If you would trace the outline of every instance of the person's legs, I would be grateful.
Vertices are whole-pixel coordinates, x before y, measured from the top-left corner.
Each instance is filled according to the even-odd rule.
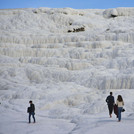
[[[32,116],[35,124],[35,116],[34,118],[35,113],[33,112],[32,111]]]
[[[118,107],[118,121],[121,121],[121,117],[122,107]]]
[[[31,123],[31,113],[29,113],[29,123]]]
[[[109,113],[110,117],[112,117],[113,105],[108,105]]]

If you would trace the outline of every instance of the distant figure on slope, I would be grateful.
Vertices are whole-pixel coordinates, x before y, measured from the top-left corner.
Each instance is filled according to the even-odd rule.
[[[116,104],[118,107],[118,122],[122,121],[121,120],[121,113],[123,109],[124,103],[123,99],[121,95],[118,95],[117,99]]]
[[[31,100],[29,101],[30,107],[28,107],[27,111],[29,114],[29,123],[31,123],[31,114],[32,116],[35,124],[35,116],[34,118],[35,112],[35,107]]]
[[[112,92],[110,92],[110,94],[106,99],[106,100],[108,107],[110,118],[112,117],[112,114],[114,106],[115,100],[114,102],[114,97],[112,96]]]

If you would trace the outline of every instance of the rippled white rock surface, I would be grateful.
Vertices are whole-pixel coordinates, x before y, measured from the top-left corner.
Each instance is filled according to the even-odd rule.
[[[114,134],[120,132],[129,133],[132,125],[133,114],[134,78],[134,8],[120,8],[101,10],[103,9],[81,9],[61,8],[57,9],[45,8],[34,9],[30,8],[28,9],[12,9],[0,10],[0,103],[0,111],[2,120],[0,122],[0,133],[5,134],[12,133],[16,134],[18,133],[27,134],[31,132],[37,134],[45,134],[44,130],[50,134],[87,134],[91,133],[95,134],[99,134],[100,130],[105,134],[116,124],[116,118],[109,120],[107,107],[105,100],[110,91],[113,91],[116,100],[118,94],[122,95],[124,99],[127,111],[124,115],[124,121]],[[31,98],[36,106],[36,118],[38,119],[38,123],[35,128],[24,129],[28,126],[26,125],[27,117],[26,109]],[[104,127],[106,124],[109,128],[104,131]],[[18,123],[22,124],[22,128],[19,127]],[[128,129],[123,129],[126,125]]]

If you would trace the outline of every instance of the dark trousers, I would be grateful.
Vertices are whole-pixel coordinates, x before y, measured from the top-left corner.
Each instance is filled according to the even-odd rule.
[[[109,115],[111,115],[113,111],[113,105],[108,105],[109,113]]]
[[[35,113],[34,112],[30,112],[29,115],[29,123],[31,123],[31,114],[32,116],[35,124],[35,116],[34,118]]]

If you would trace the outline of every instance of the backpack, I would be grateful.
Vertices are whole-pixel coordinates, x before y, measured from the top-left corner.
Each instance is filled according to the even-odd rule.
[[[29,106],[27,109],[27,113],[30,113],[31,112],[31,108]]]

